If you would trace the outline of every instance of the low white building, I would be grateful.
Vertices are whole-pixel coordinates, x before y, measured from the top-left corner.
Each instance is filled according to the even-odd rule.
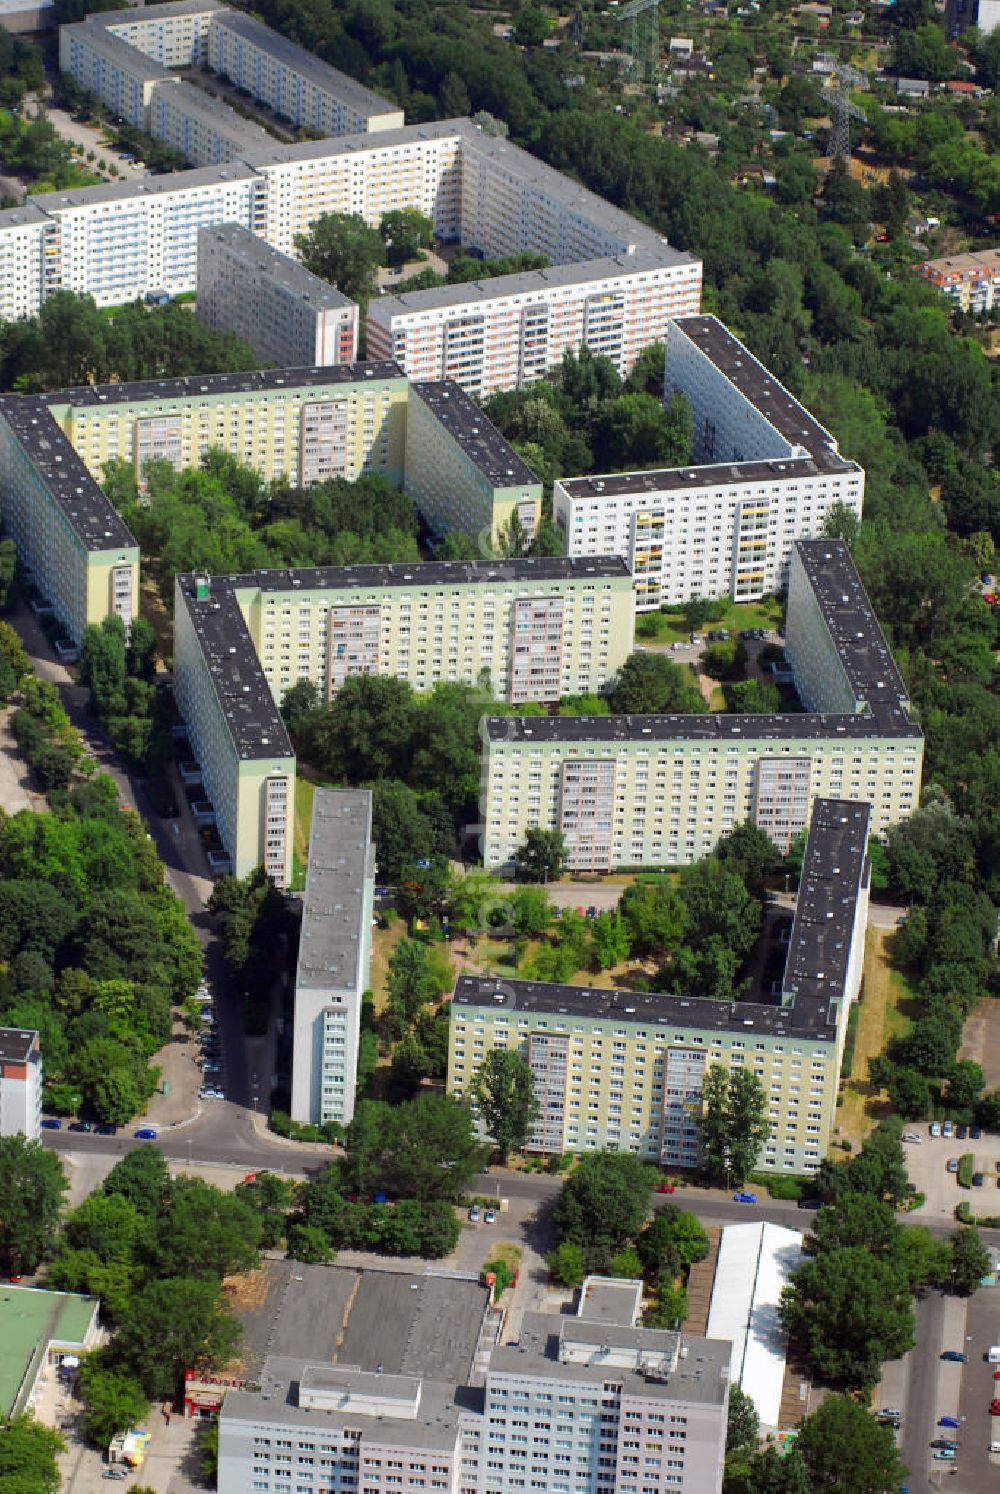
[[[316,790],[313,804],[308,866],[295,986],[291,1118],[303,1124],[349,1123],[354,1114],[362,996],[369,982],[376,851],[371,841],[372,793],[368,790]]]
[[[635,576],[637,611],[682,605],[693,596],[749,601],[784,589],[793,542],[821,536],[829,510],[840,503],[860,517],[864,490],[864,469],[840,456],[835,440],[716,317],[697,315],[671,320],[666,337],[665,398],[679,392],[691,405],[694,429],[693,460],[686,467],[561,479],[553,488],[553,514],[569,555],[615,554],[624,558]]]
[[[0,1136],[23,1134],[30,1140],[37,1141],[40,1136],[42,1085],[42,1063],[38,1031],[0,1027]]]
[[[732,1342],[731,1381],[753,1399],[764,1430],[778,1429],[788,1341],[778,1318],[781,1294],[802,1257],[802,1233],[765,1222],[730,1226],[723,1229],[705,1336]]]

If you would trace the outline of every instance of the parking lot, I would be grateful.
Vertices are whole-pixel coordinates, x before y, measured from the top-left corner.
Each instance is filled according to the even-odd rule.
[[[928,1123],[908,1126],[903,1133],[910,1180],[926,1200],[913,1217],[953,1218],[956,1206],[961,1202],[968,1202],[973,1214],[990,1215],[1000,1213],[1000,1193],[998,1189],[1000,1154],[1000,1137],[986,1132],[978,1138],[953,1136],[931,1137]],[[965,1188],[959,1185],[957,1173],[948,1171],[949,1161],[957,1162],[966,1153],[973,1154],[976,1171],[983,1175],[982,1187]]]

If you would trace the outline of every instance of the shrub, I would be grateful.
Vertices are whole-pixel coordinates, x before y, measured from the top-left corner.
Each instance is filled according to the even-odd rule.
[[[957,1179],[960,1186],[964,1188],[971,1188],[973,1175],[975,1170],[975,1161],[973,1153],[964,1153],[959,1160]]]

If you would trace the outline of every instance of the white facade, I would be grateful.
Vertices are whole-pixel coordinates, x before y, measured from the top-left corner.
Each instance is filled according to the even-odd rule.
[[[370,355],[395,359],[413,380],[452,379],[473,395],[486,396],[498,390],[517,388],[543,377],[559,365],[565,352],[587,347],[596,356],[607,356],[625,378],[644,348],[665,338],[669,319],[699,310],[701,287],[701,265],[666,251],[662,256],[645,252],[374,300],[368,308],[367,335]]]
[[[836,442],[726,328],[713,317],[693,316],[670,321],[666,338],[665,397],[679,392],[691,405],[695,438],[692,464],[681,468],[562,479],[553,488],[553,514],[569,555],[617,554],[625,558],[635,578],[638,611],[685,604],[692,596],[749,601],[785,588],[793,542],[820,536],[829,511],[839,503],[861,517],[864,487],[864,469],[840,456]]]
[[[191,84],[171,78],[166,84],[156,84],[152,91],[149,104],[147,132],[155,139],[183,155],[189,164],[196,167],[223,164],[241,159],[249,152],[266,148],[271,138],[264,130]]]
[[[0,1027],[0,1136],[25,1135],[29,1141],[38,1141],[41,1133],[42,1087],[42,1062],[38,1032]]]
[[[0,211],[0,320],[16,321],[36,314],[44,295],[45,283],[46,240],[52,235],[55,225],[38,206],[30,203],[22,207]]]
[[[357,354],[358,307],[333,287],[309,273],[303,266],[266,244],[260,237],[235,224],[200,229],[198,244],[197,317],[211,329],[233,333],[251,345],[259,359],[280,368],[319,367],[355,362]]]
[[[371,842],[372,795],[369,790],[316,790],[313,804],[308,866],[295,986],[291,1118],[303,1124],[349,1123],[354,1115],[362,998],[369,981],[376,850]]]

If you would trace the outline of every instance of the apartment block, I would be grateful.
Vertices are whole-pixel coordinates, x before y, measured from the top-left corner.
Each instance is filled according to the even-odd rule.
[[[816,796],[868,802],[872,810],[872,832],[879,836],[918,805],[923,743],[903,686],[846,546],[840,541],[797,541],[792,558],[786,627],[788,657],[807,713],[510,719],[485,717],[482,792],[484,866],[493,870],[510,869],[529,826],[562,831],[570,871],[607,872],[617,867],[689,863],[709,853],[723,834],[750,819],[783,850],[808,823],[810,803]]]
[[[304,1124],[349,1123],[354,1113],[363,992],[369,987],[376,851],[371,839],[372,791],[318,789],[314,795],[309,842],[308,865],[295,981],[291,1118]]]
[[[147,131],[154,139],[182,154],[192,167],[222,164],[243,159],[248,153],[268,148],[271,138],[264,129],[190,83],[172,78],[164,85],[157,84],[152,91],[148,107]]]
[[[43,241],[43,295],[60,288],[92,296],[99,306],[118,306],[142,298],[149,289],[164,290],[173,295],[195,291],[197,280],[197,235],[201,226],[234,221],[252,229],[261,225],[261,180],[247,165],[236,163],[46,194],[29,199],[29,205],[44,212],[50,229]]]
[[[626,559],[635,578],[638,611],[683,605],[693,596],[749,601],[785,589],[793,542],[820,536],[830,510],[839,503],[861,517],[865,475],[863,469],[839,455],[836,442],[715,317],[690,315],[669,321],[664,395],[679,393],[690,401],[694,418],[695,448],[693,464],[678,468],[562,479],[553,486],[553,515],[570,555],[617,553]]]
[[[395,358],[412,379],[452,379],[477,397],[521,386],[545,376],[559,365],[565,353],[586,346],[594,355],[609,357],[622,377],[627,376],[644,348],[665,338],[669,319],[700,308],[700,273],[690,257],[662,245],[658,252],[646,251],[464,284],[379,298],[370,302],[366,326],[370,354]]]
[[[0,210],[0,319],[7,321],[20,320],[37,313],[45,292],[47,261],[52,260],[52,249],[46,255],[46,244],[57,227],[52,220],[33,202],[17,208]]]
[[[46,397],[0,395],[0,509],[7,534],[15,541],[20,561],[54,609],[55,616],[76,642],[86,626],[113,614],[129,626],[138,606],[139,546],[50,412]]]
[[[42,1061],[38,1031],[0,1027],[0,1136],[24,1135],[29,1141],[39,1141],[41,1132],[42,1092]]]
[[[836,1114],[837,1090],[849,1009],[860,988],[870,880],[867,845],[872,816],[868,804],[819,798],[814,802],[784,974],[777,1000],[768,990],[734,1003],[492,978],[460,977],[454,993],[449,1044],[448,1091],[463,1098],[481,1062],[493,1048],[519,1052],[532,1069],[540,1112],[528,1149],[547,1154],[596,1149],[629,1150],[666,1167],[694,1167],[698,1160],[698,1124],[704,1075],[713,1064],[755,1073],[768,1092],[771,1132],[757,1165],[797,1173],[814,1171],[826,1153]]]
[[[468,395],[453,381],[411,384],[407,414],[405,488],[413,497],[432,533],[441,537],[457,529],[478,540],[483,557],[496,556],[533,538],[541,517],[542,483]]]
[[[221,578],[178,576],[175,588],[174,687],[208,797],[216,808],[220,836],[239,877],[261,862],[282,886],[291,871],[291,838],[265,835],[268,778],[290,781],[283,798],[291,798],[295,761],[275,704],[300,679],[312,680],[329,700],[351,674],[382,673],[405,679],[420,692],[440,682],[475,683],[488,678],[497,697],[517,703],[597,690],[617,671],[632,646],[632,595],[627,569],[617,560],[581,563],[531,558],[504,563],[458,562],[273,571]]]
[[[205,66],[224,76],[297,126],[318,130],[328,137],[397,127],[404,123],[401,110],[246,14],[211,0],[181,0],[127,11],[94,12],[78,23],[60,27],[60,70],[71,73],[80,85],[96,93],[109,108],[159,139],[160,119],[150,112],[152,85],[171,81],[170,68]]]
[[[1000,248],[968,253],[925,261],[919,267],[919,275],[955,302],[962,311],[974,314],[992,311],[1000,302]],[[1000,21],[1000,6],[996,17]]]
[[[316,1311],[297,1336],[314,1350],[313,1358],[272,1353],[263,1363],[258,1389],[230,1389],[220,1411],[219,1494],[277,1494],[292,1486],[316,1494],[502,1494],[531,1487],[559,1494],[719,1494],[729,1390],[729,1343],[637,1326],[636,1284],[588,1277],[576,1316],[525,1314],[516,1344],[498,1344],[503,1315],[475,1295],[483,1289],[461,1273],[408,1275],[371,1271],[359,1273],[305,1266],[298,1277],[299,1296],[316,1297]],[[330,1345],[334,1307],[346,1325]],[[291,1337],[279,1320],[274,1334],[280,1343]]]
[[[358,307],[345,296],[245,228],[233,224],[201,228],[198,241],[197,316],[212,330],[231,332],[249,344],[260,360],[282,368],[316,367],[352,363],[357,359]]]

